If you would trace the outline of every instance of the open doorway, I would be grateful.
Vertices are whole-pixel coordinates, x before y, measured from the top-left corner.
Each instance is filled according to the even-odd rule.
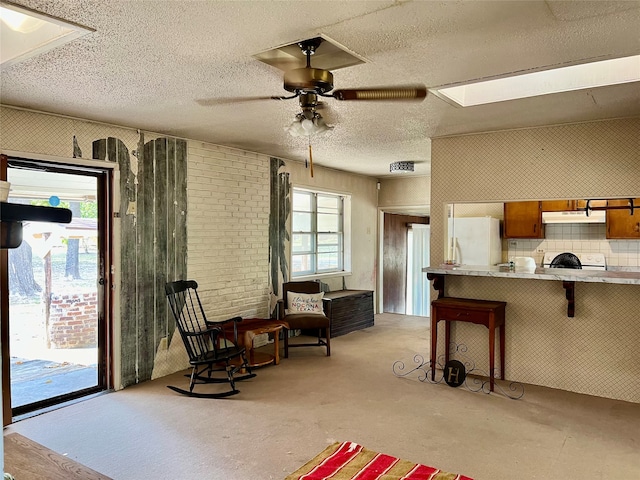
[[[428,265],[429,232],[421,230],[417,234],[421,237],[416,243],[416,235],[412,227],[429,226],[429,216],[409,215],[384,212],[382,242],[382,298],[383,312],[388,313],[423,315],[429,316],[429,309],[417,308],[415,304],[423,305],[425,300],[417,295],[425,289],[420,285],[423,275],[422,268]],[[411,233],[411,252],[409,248],[410,231]],[[422,313],[408,313],[415,310]]]
[[[110,294],[108,281],[110,260],[111,204],[110,200],[111,170],[9,158],[6,178],[12,184],[8,202],[67,208],[72,211],[72,221],[68,224],[24,222],[22,245],[8,251],[8,290],[1,295],[8,295],[8,338],[3,338],[3,374],[10,378],[10,392],[3,391],[3,402],[10,402],[13,417],[105,390],[109,385],[109,356]]]
[[[430,225],[417,223],[412,223],[407,230],[407,262],[406,315],[430,316],[430,283],[422,269],[430,265]]]

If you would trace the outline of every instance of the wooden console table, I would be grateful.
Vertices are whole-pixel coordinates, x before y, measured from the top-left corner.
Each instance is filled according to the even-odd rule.
[[[431,332],[431,353],[430,358],[432,378],[434,379],[437,354],[437,323],[441,320],[445,321],[445,361],[449,361],[450,345],[450,321],[460,321],[483,325],[489,329],[489,363],[490,391],[494,392],[494,376],[495,368],[494,364],[495,348],[495,328],[499,327],[500,343],[500,378],[504,381],[505,339],[505,310],[506,302],[479,300],[449,297],[442,297],[432,301]]]

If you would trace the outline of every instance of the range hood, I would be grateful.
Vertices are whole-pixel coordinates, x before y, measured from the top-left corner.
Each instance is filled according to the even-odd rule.
[[[542,212],[542,219],[543,223],[547,224],[588,223],[605,223],[606,219],[606,211],[599,211],[591,210],[588,215],[585,211],[571,211],[549,212]]]

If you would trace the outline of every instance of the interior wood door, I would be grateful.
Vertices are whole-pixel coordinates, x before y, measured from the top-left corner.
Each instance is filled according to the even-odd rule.
[[[383,255],[383,312],[405,314],[406,310],[407,268],[407,238],[408,224],[414,223],[429,224],[429,217],[384,213]]]

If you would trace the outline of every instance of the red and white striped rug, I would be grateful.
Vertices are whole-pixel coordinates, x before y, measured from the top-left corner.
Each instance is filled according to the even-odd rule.
[[[336,442],[289,476],[284,480],[322,480],[326,479],[337,480],[473,480],[469,477],[462,475],[444,472],[436,468],[414,463],[384,454],[374,452],[352,442]]]

